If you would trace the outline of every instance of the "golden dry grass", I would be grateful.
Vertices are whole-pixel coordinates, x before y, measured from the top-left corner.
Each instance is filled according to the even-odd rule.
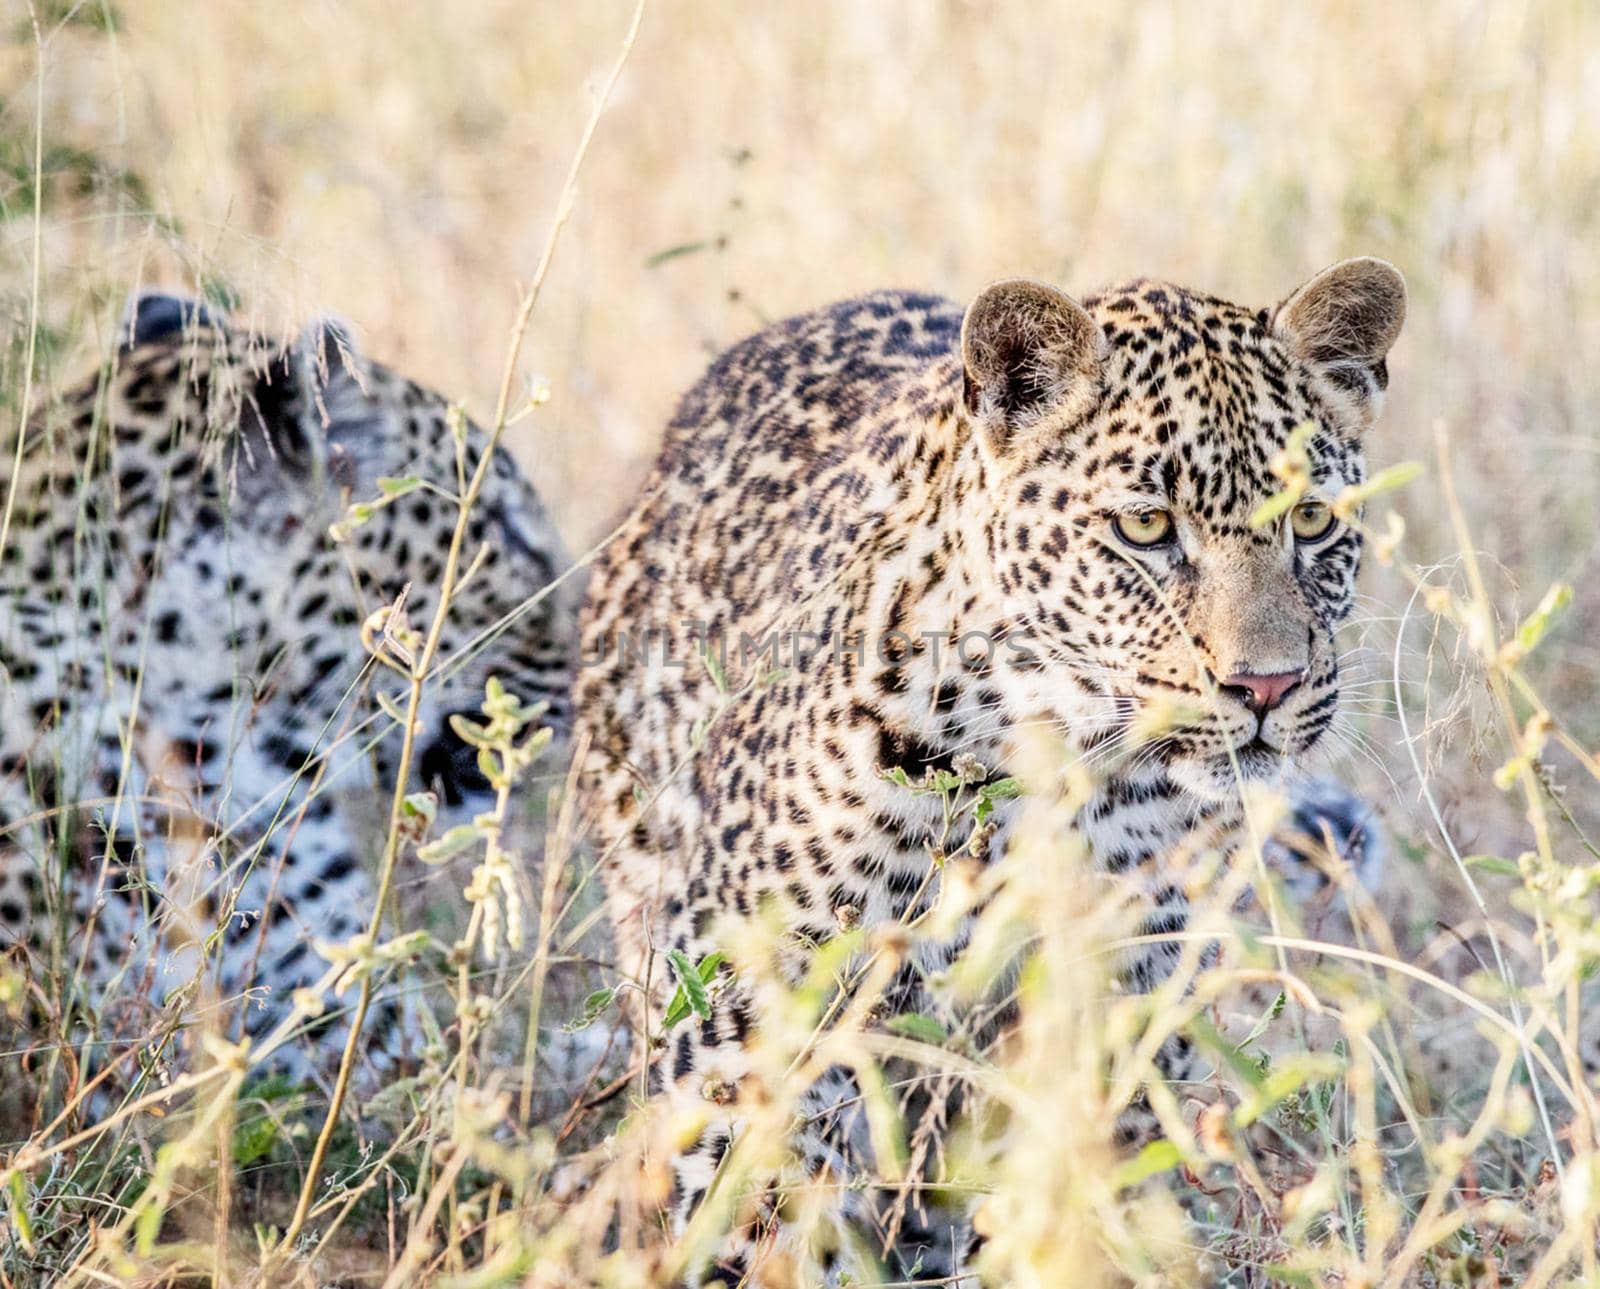
[[[964,297],[993,276],[1028,272],[1077,289],[1136,274],[1163,276],[1266,305],[1323,264],[1352,252],[1387,256],[1408,272],[1414,296],[1380,458],[1415,455],[1438,417],[1460,437],[1464,490],[1483,542],[1515,566],[1554,546],[1551,522],[1581,516],[1596,456],[1585,434],[1595,325],[1586,307],[1600,291],[1596,48],[1600,19],[1585,5],[1377,4],[831,5],[663,7],[651,13],[581,183],[578,206],[527,350],[526,367],[553,380],[555,403],[513,446],[539,474],[574,543],[595,537],[630,494],[672,401],[712,353],[766,319],[880,285],[915,285]],[[82,25],[103,0],[86,0],[45,49],[45,138],[138,177],[148,202],[120,201],[108,181],[47,203],[44,315],[65,325],[105,292],[107,317],[131,280],[228,286],[251,316],[286,327],[321,309],[352,319],[370,351],[485,410],[493,392],[518,278],[531,272],[577,131],[627,16],[625,4],[393,5],[362,0],[255,5],[121,4],[115,37]],[[37,61],[21,4],[9,2],[3,79],[8,163],[27,158]],[[23,186],[12,176],[4,284],[10,318],[18,321],[30,268]]]
[[[1378,3],[882,4],[832,0],[810,5],[663,4],[651,10],[580,180],[576,209],[523,352],[522,370],[550,378],[553,401],[507,435],[577,551],[597,540],[633,494],[674,400],[711,354],[767,319],[876,286],[918,286],[965,298],[988,279],[1020,272],[1081,289],[1134,274],[1166,277],[1264,306],[1340,256],[1376,253],[1401,266],[1413,292],[1375,462],[1422,459],[1430,472],[1403,497],[1406,560],[1455,585],[1463,544],[1482,550],[1489,583],[1482,607],[1512,624],[1558,579],[1579,593],[1526,671],[1581,743],[1595,744],[1600,595],[1590,589],[1600,497],[1600,129],[1600,9],[1581,3]],[[197,4],[183,0],[0,1],[0,389],[14,418],[26,335],[38,323],[41,388],[59,387],[98,360],[130,288],[149,283],[205,291],[274,330],[328,311],[350,320],[366,351],[488,414],[518,293],[538,257],[575,141],[628,18],[629,4],[481,0],[452,6],[353,0]],[[1519,802],[1489,783],[1507,753],[1477,663],[1447,622],[1419,612],[1402,649],[1417,759],[1459,849],[1513,857],[1532,847]],[[1343,775],[1381,802],[1400,843],[1382,898],[1401,955],[1457,980],[1472,970],[1470,903],[1419,794],[1419,778],[1392,719],[1374,713]],[[1386,652],[1410,587],[1394,570],[1372,566],[1365,587],[1370,641]],[[1513,910],[1510,879],[1484,878],[1525,980],[1540,975],[1526,900]],[[1441,1106],[1473,1115],[1489,1072],[1430,1057],[1423,1063]],[[1404,1023],[1447,1056],[1468,1028],[1466,1014],[1432,999]],[[1549,764],[1580,824],[1600,820],[1600,795],[1573,757],[1555,749]],[[33,175],[36,110],[45,143],[37,314]],[[1461,499],[1463,529],[1446,508],[1445,471]],[[1527,1180],[1535,1151],[1502,1173]]]

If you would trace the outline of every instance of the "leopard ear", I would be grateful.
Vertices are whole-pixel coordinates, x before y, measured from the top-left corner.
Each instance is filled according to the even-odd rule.
[[[373,393],[367,360],[361,355],[349,326],[338,318],[321,317],[308,324],[296,342],[307,434],[319,441],[328,475],[335,485],[359,492],[371,490],[381,469],[389,428],[388,416]]]
[[[967,309],[962,326],[961,341],[966,409],[997,457],[1012,449],[1021,433],[1058,413],[1088,402],[1097,386],[1104,340],[1099,328],[1082,306],[1054,287],[1033,280],[1013,279],[995,283],[982,291]]]
[[[349,324],[336,317],[324,315],[316,317],[302,329],[293,346],[302,369],[302,381],[310,390],[339,392],[344,385],[353,384],[359,388],[364,380],[361,357]]]
[[[1399,334],[1406,315],[1407,292],[1403,277],[1393,265],[1381,259],[1362,256],[1333,265],[1305,283],[1272,311],[1268,329],[1298,357],[1319,368],[1336,384],[1355,394],[1363,403],[1375,407],[1387,383],[1386,357]]]
[[[220,322],[204,302],[199,299],[155,291],[141,291],[128,298],[118,334],[119,348],[123,354],[143,345],[184,340],[196,337],[201,331],[217,327]]]
[[[253,364],[241,411],[241,485],[247,476],[255,492],[290,486],[319,491],[329,484],[357,488],[364,480],[363,461],[375,452],[373,428],[381,413],[365,390],[365,367],[347,327],[332,319],[318,319],[306,327],[290,346],[269,350]]]

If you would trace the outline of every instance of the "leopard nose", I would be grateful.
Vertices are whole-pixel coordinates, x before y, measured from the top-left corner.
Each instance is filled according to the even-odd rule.
[[[1246,706],[1257,715],[1263,715],[1279,706],[1287,695],[1300,684],[1305,674],[1302,669],[1268,674],[1236,673],[1220,681],[1220,687]]]

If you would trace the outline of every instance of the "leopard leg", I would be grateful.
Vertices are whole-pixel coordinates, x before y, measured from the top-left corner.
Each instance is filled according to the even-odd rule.
[[[730,1154],[765,1108],[759,1096],[743,1114],[750,1060],[732,1039],[732,1016],[743,1004],[734,988],[717,999],[710,1020],[686,1025],[668,1044],[666,1093],[674,1116],[699,1116],[705,1123],[694,1144],[674,1158],[675,1194],[670,1227],[681,1238],[713,1196],[733,1218],[704,1264],[690,1268],[687,1285],[788,1285],[796,1275],[825,1286],[916,1278],[936,1280],[960,1274],[970,1236],[964,1206],[947,1203],[932,1192],[931,1152],[915,1155],[909,1173],[893,1180],[879,1167],[860,1086],[854,1074],[842,1065],[829,1068],[802,1093],[783,1126],[783,1159],[775,1174],[736,1175],[728,1171]],[[932,1074],[897,1066],[887,1081],[901,1091],[899,1110],[904,1122],[939,1133],[959,1103],[950,1085]],[[719,1188],[742,1187],[735,1198]]]

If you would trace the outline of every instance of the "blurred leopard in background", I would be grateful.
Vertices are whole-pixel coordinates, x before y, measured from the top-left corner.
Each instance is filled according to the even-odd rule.
[[[1148,936],[1183,930],[1196,855],[1238,847],[1244,823],[1239,781],[1282,778],[1333,726],[1341,694],[1335,631],[1351,611],[1362,539],[1330,503],[1365,477],[1363,439],[1378,415],[1407,298],[1400,273],[1379,259],[1354,259],[1325,270],[1273,308],[1245,308],[1174,285],[1142,279],[1077,300],[1036,281],[999,282],[964,309],[935,296],[885,291],[780,323],[728,350],[682,402],[643,498],[598,563],[584,609],[576,734],[593,746],[585,785],[623,973],[650,984],[657,1016],[674,979],[666,954],[699,962],[716,948],[712,929],[779,904],[796,945],[824,945],[844,928],[913,919],[932,899],[928,848],[942,826],[939,800],[887,782],[885,768],[914,783],[965,756],[1003,773],[1026,729],[1058,730],[1104,777],[1078,823],[1097,863],[1143,891]],[[814,1176],[832,1178],[847,1219],[890,1254],[891,1276],[937,1280],[962,1270],[961,1217],[920,1204],[889,1214],[852,1072],[834,1068],[801,1104],[800,1159]],[[677,1026],[654,1070],[656,1083],[703,1132],[675,1161],[674,1229],[682,1232],[740,1130],[746,1039],[764,1022],[736,977],[715,996],[711,1018]],[[696,1283],[757,1284],[780,1208],[771,1207],[694,1274]],[[1375,855],[1369,815],[1324,785],[1301,804],[1302,831],[1345,833],[1364,865]],[[922,983],[960,952],[967,930],[908,961],[889,996],[907,1012],[933,1008]],[[1303,425],[1310,478],[1296,503],[1260,527],[1251,517],[1286,486],[1271,465]],[[1170,941],[1135,953],[1123,974],[1142,989],[1167,975],[1179,947]],[[829,1248],[801,1252],[830,1284],[873,1275]],[[771,665],[759,644],[774,636],[818,642]],[[1018,807],[1001,801],[987,854],[1001,855]],[[1163,1072],[1181,1079],[1191,1060],[1181,1040],[1163,1051]],[[725,665],[701,664],[714,641]]]
[[[404,682],[373,663],[360,637],[367,617],[403,594],[411,623],[428,626],[458,511],[455,499],[485,450],[484,432],[453,416],[444,398],[357,354],[340,327],[318,323],[288,346],[250,332],[191,300],[151,294],[135,300],[115,354],[102,371],[30,420],[23,443],[5,446],[0,493],[13,497],[0,580],[0,927],[14,971],[77,1011],[66,1031],[121,1043],[145,1041],[185,1003],[248,1000],[221,1028],[261,1036],[282,1019],[292,994],[326,972],[312,940],[342,941],[364,930],[374,911],[372,864],[382,845],[400,738],[376,696],[403,698]],[[523,605],[567,568],[560,541],[529,483],[500,451],[466,528],[462,564],[482,558],[453,601],[437,655],[452,662],[427,684],[415,759],[417,785],[435,789],[445,821],[463,821],[493,801],[473,753],[449,728],[449,713],[477,710],[491,673],[526,702],[549,702],[548,722],[566,726],[575,604],[565,586]],[[390,996],[376,1006],[370,1059],[381,1068],[403,1039],[400,1007]],[[280,1055],[278,1067],[303,1077],[344,1039],[339,1024]],[[380,495],[380,479],[397,495],[337,543],[329,526]]]

